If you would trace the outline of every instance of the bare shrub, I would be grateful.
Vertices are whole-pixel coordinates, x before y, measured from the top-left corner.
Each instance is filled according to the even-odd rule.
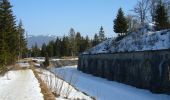
[[[60,80],[56,75],[55,78],[54,89],[54,93],[58,96],[60,96],[61,95],[64,84],[64,82],[61,78]],[[59,77],[62,77],[64,79],[65,78],[65,74],[63,74]]]
[[[51,74],[45,74],[44,72],[44,78],[45,82],[49,88],[53,93],[56,97],[62,96],[60,97],[68,98],[70,94],[74,88],[72,85],[76,85],[75,84],[77,81],[77,77],[76,77],[77,75],[73,73],[67,75],[67,72],[65,71],[60,71],[56,73],[56,75],[49,73]],[[66,82],[65,80],[67,79],[68,81]]]
[[[72,88],[71,84],[73,84],[74,78],[74,74],[72,73],[69,79],[67,88],[66,89],[65,97],[66,97],[67,99],[70,94],[73,88]]]

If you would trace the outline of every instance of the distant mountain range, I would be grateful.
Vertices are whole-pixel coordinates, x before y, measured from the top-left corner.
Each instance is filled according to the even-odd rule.
[[[50,42],[48,41],[54,40],[58,37],[57,36],[51,35],[39,35],[35,36],[33,35],[29,35],[27,38],[27,47],[30,48],[34,45],[37,44],[40,49],[43,43],[49,44],[48,43]]]

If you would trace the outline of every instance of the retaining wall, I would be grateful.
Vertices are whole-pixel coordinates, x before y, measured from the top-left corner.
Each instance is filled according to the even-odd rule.
[[[154,92],[163,92],[170,93],[170,49],[168,50],[151,51],[135,52],[121,53],[107,54],[83,55],[79,55],[78,66],[78,70],[79,70],[85,73],[92,74],[92,75],[108,79],[108,80],[115,81],[123,83],[134,86],[138,88],[141,88],[148,89]]]

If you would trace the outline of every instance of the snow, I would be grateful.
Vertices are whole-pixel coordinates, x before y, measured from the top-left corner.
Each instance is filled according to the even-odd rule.
[[[153,50],[157,50],[170,49],[170,29],[168,30],[156,31],[152,31],[154,30],[150,27],[153,27],[153,25],[149,25],[145,27],[140,29],[135,32],[133,32],[128,35],[121,40],[120,41],[116,41],[115,38],[111,38],[92,48],[84,52],[83,54],[92,54],[107,53],[124,52],[141,51]]]
[[[33,58],[32,60],[37,62],[40,63],[45,62],[45,58],[43,57],[36,57],[38,58]]]
[[[0,100],[43,100],[43,94],[42,96],[41,90],[39,86],[38,80],[35,77],[32,71],[30,70],[20,70],[16,71],[10,71],[2,77],[0,77]]]
[[[51,71],[52,71],[57,74],[57,75],[62,76],[62,73],[64,73],[67,75],[64,79],[67,81],[71,78],[70,76],[74,73],[78,78],[78,80],[75,85],[74,83],[73,86],[75,87],[81,91],[82,91],[88,94],[89,95],[93,96],[98,100],[114,100],[112,99],[119,100],[170,100],[170,95],[160,94],[155,94],[150,92],[150,91],[142,89],[138,89],[134,87],[130,86],[124,84],[111,81],[97,77],[95,77],[91,75],[83,73],[77,70],[76,66],[66,66],[68,67],[56,68],[52,68]]]
[[[55,61],[66,60],[74,60],[72,61],[77,60],[79,59],[77,58],[71,58],[67,59],[51,59],[51,61]]]
[[[36,63],[40,63],[45,62],[45,58],[43,57],[36,57],[38,58],[34,58],[31,60],[38,62]],[[72,61],[77,60],[79,59],[77,58],[73,58],[63,59],[59,58],[59,59],[52,58],[51,60],[50,58],[50,61],[54,61],[67,60],[74,60]]]
[[[41,67],[41,64],[37,63],[34,63],[34,66],[39,67]]]
[[[21,61],[16,63],[21,67],[25,68],[26,67],[30,67],[30,64],[28,62],[24,61]]]
[[[66,82],[62,80],[59,78],[58,78],[52,73],[46,70],[40,69],[36,69],[39,71],[40,71],[41,74],[39,74],[44,81],[44,83],[45,81],[47,85],[53,92],[57,90],[59,91],[60,87],[61,89],[61,93],[60,97],[56,97],[57,100],[68,100],[68,99],[64,99],[64,97],[66,97],[67,92],[70,91],[70,94],[69,92],[68,96],[69,100],[71,99],[72,100],[93,100],[88,96],[87,96],[81,92],[77,90]],[[74,83],[76,83],[77,79],[74,77],[73,81],[72,79],[71,81],[72,85]]]

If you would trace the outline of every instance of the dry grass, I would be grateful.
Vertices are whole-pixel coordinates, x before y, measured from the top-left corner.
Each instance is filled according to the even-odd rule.
[[[11,69],[14,70],[22,70],[22,68],[18,65],[20,64],[15,64],[13,68]]]
[[[35,76],[39,82],[40,84],[41,91],[44,96],[44,100],[56,100],[54,95],[53,94],[48,88],[46,84],[42,81],[38,74],[34,69],[33,67],[32,69],[33,71]]]

